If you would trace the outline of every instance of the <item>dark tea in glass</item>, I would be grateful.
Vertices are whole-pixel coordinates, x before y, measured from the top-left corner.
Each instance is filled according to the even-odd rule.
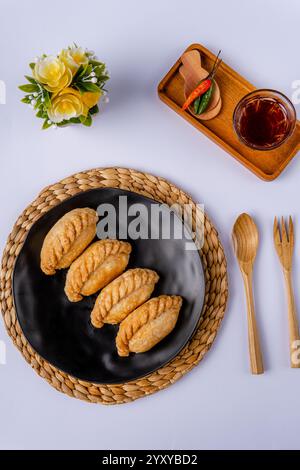
[[[280,146],[292,133],[294,129],[296,120],[296,115],[295,110],[290,100],[280,93],[272,90],[257,90],[247,95],[240,101],[235,110],[234,115],[234,127],[238,136],[242,142],[252,148],[262,150],[269,150]]]

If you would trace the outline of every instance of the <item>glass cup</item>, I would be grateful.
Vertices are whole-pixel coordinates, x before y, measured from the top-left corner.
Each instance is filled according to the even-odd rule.
[[[260,89],[252,92],[243,97],[237,105],[234,111],[233,118],[233,125],[239,140],[252,149],[261,150],[271,150],[280,146],[292,135],[296,124],[296,111],[291,101],[284,95],[278,91],[267,89]]]

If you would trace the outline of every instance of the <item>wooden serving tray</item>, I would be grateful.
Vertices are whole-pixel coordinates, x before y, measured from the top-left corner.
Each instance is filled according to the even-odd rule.
[[[207,121],[199,121],[187,111],[183,111],[181,107],[184,101],[184,83],[183,79],[179,73],[179,69],[181,65],[181,59],[180,57],[167,74],[158,85],[158,94],[161,100],[230,154],[247,168],[259,177],[267,181],[271,181],[278,177],[287,165],[300,149],[300,121],[297,121],[295,130],[292,136],[280,147],[276,149],[268,151],[260,151],[251,149],[240,142],[235,133],[232,120],[234,110],[236,105],[242,97],[256,88],[226,64],[222,63],[217,73],[216,79],[221,89],[222,102],[223,102],[221,111],[218,116],[211,120]],[[192,44],[185,51],[196,50],[200,52],[204,68],[210,71],[216,56],[200,44]]]

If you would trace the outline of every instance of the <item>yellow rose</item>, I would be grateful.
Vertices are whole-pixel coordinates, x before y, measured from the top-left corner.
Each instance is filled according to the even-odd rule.
[[[57,93],[64,88],[69,86],[72,81],[72,71],[60,60],[54,56],[47,56],[39,59],[34,68],[33,73],[34,78],[41,83],[42,83],[47,90],[52,93]]]
[[[102,92],[96,93],[98,92],[85,92],[81,97],[82,100],[85,105],[89,108],[91,108],[97,104],[102,94]]]
[[[60,53],[59,58],[67,67],[71,69],[72,73],[75,74],[78,69],[80,65],[86,65],[88,62],[88,58],[85,53],[83,49],[84,48],[74,46],[67,49],[63,49]]]
[[[65,120],[78,117],[82,115],[87,116],[88,112],[88,106],[82,101],[82,97],[78,91],[70,87],[63,90],[58,94],[52,98],[50,107],[48,109],[48,115],[51,121],[55,123],[59,123]]]

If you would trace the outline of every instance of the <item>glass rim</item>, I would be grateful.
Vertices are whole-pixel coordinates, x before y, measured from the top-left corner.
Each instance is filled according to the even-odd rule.
[[[284,144],[287,140],[293,133],[295,129],[297,120],[297,115],[295,107],[291,100],[283,93],[277,90],[273,89],[265,88],[256,89],[248,93],[240,99],[238,103],[237,103],[233,112],[233,118],[232,116],[234,130],[239,140],[250,149],[264,151],[269,151],[277,148]],[[290,128],[288,133],[282,141],[269,147],[264,147],[248,143],[239,132],[236,124],[237,120],[236,116],[239,108],[243,102],[251,97],[261,93],[267,93],[279,96],[284,100],[283,105],[290,106],[293,115]]]

